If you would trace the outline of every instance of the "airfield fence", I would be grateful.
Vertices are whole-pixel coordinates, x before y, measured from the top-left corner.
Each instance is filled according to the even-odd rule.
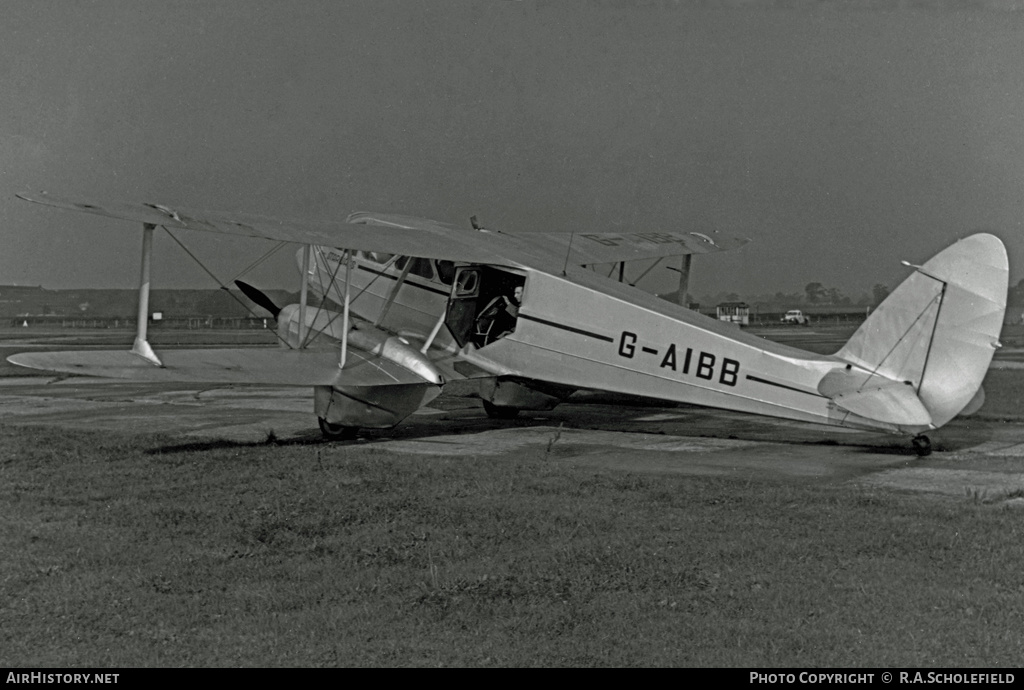
[[[862,307],[855,309],[819,310],[812,311],[804,310],[804,314],[809,320],[808,326],[850,326],[862,323],[867,318],[867,311]],[[784,326],[798,328],[801,326],[794,324],[786,324],[782,321],[786,311],[756,311],[752,307],[749,316],[749,323],[746,327],[759,327]],[[716,318],[715,311],[701,309],[700,313],[711,318]]]
[[[118,329],[135,330],[137,319],[121,317],[79,317],[48,315],[25,315],[5,318],[2,323],[10,328],[27,327],[50,329]],[[273,319],[256,317],[212,316],[174,316],[148,322],[150,329],[185,330],[219,329],[239,330],[275,328]],[[866,316],[863,310],[855,312],[804,312],[810,320],[810,325],[850,325],[862,323]],[[784,312],[770,311],[749,314],[749,325],[758,327],[781,326]],[[716,312],[701,310],[704,315],[715,318]]]
[[[45,315],[11,317],[5,320],[7,326],[13,328],[26,327],[50,329],[115,329],[136,330],[137,320],[133,318],[103,317],[73,317]],[[149,321],[148,329],[187,330],[224,329],[228,330],[271,329],[275,328],[273,319],[252,317],[225,317],[196,316],[192,317],[172,317]]]

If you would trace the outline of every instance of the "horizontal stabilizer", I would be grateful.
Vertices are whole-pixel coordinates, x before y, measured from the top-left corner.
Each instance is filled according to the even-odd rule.
[[[338,367],[339,356],[336,350],[296,350],[264,348],[163,350],[158,354],[163,366],[158,366],[129,351],[90,351],[23,353],[9,356],[7,361],[20,366],[80,375],[158,382],[190,382],[310,386],[326,385],[371,386],[426,383],[424,378],[390,360],[349,348],[347,364],[343,370]]]
[[[841,394],[857,392],[865,388],[880,388],[895,384],[896,382],[868,371],[847,367],[833,369],[824,375],[818,384],[818,392],[825,397],[833,398]]]
[[[931,416],[910,385],[895,383],[882,387],[872,387],[835,395],[832,399],[837,406],[844,410],[865,418],[904,427],[928,427],[932,425]]]
[[[901,426],[916,427],[926,427],[932,424],[931,416],[911,385],[894,381],[870,372],[849,368],[837,368],[827,373],[818,384],[818,392],[831,399],[841,409],[865,418]]]

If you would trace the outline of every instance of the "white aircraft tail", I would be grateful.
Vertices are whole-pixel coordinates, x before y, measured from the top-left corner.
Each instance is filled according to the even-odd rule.
[[[947,248],[917,269],[871,314],[836,356],[862,369],[860,374],[844,373],[822,381],[837,404],[855,413],[904,426],[940,427],[984,398],[981,386],[993,356],[1003,324],[1008,287],[1008,257],[1002,242],[991,234],[974,234]]]

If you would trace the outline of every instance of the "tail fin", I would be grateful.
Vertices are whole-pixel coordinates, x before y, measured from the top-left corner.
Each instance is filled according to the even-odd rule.
[[[1004,317],[1008,287],[1008,257],[1002,242],[991,234],[976,234],[960,241],[941,252],[915,271],[871,314],[836,356],[871,372],[876,385],[880,377],[910,385],[930,416],[932,427],[942,426],[962,411],[977,395],[998,343]]]

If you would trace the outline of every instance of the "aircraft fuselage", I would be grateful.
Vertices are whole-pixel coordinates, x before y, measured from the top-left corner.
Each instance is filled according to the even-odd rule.
[[[538,380],[575,389],[596,389],[832,425],[899,431],[898,427],[860,417],[840,409],[817,388],[827,372],[848,366],[834,357],[817,355],[767,341],[584,269],[570,267],[566,276],[521,266],[491,266],[491,279],[507,275],[523,281],[522,301],[513,331],[490,342],[459,342],[449,328],[441,328],[431,344],[431,352],[454,361],[467,361],[490,375],[527,381]],[[377,262],[362,253],[356,253],[349,289],[353,314],[422,345],[454,299],[450,279],[446,285],[433,262],[424,262],[401,275],[408,264]],[[318,249],[308,276],[312,289],[342,304],[346,270],[339,250]]]

